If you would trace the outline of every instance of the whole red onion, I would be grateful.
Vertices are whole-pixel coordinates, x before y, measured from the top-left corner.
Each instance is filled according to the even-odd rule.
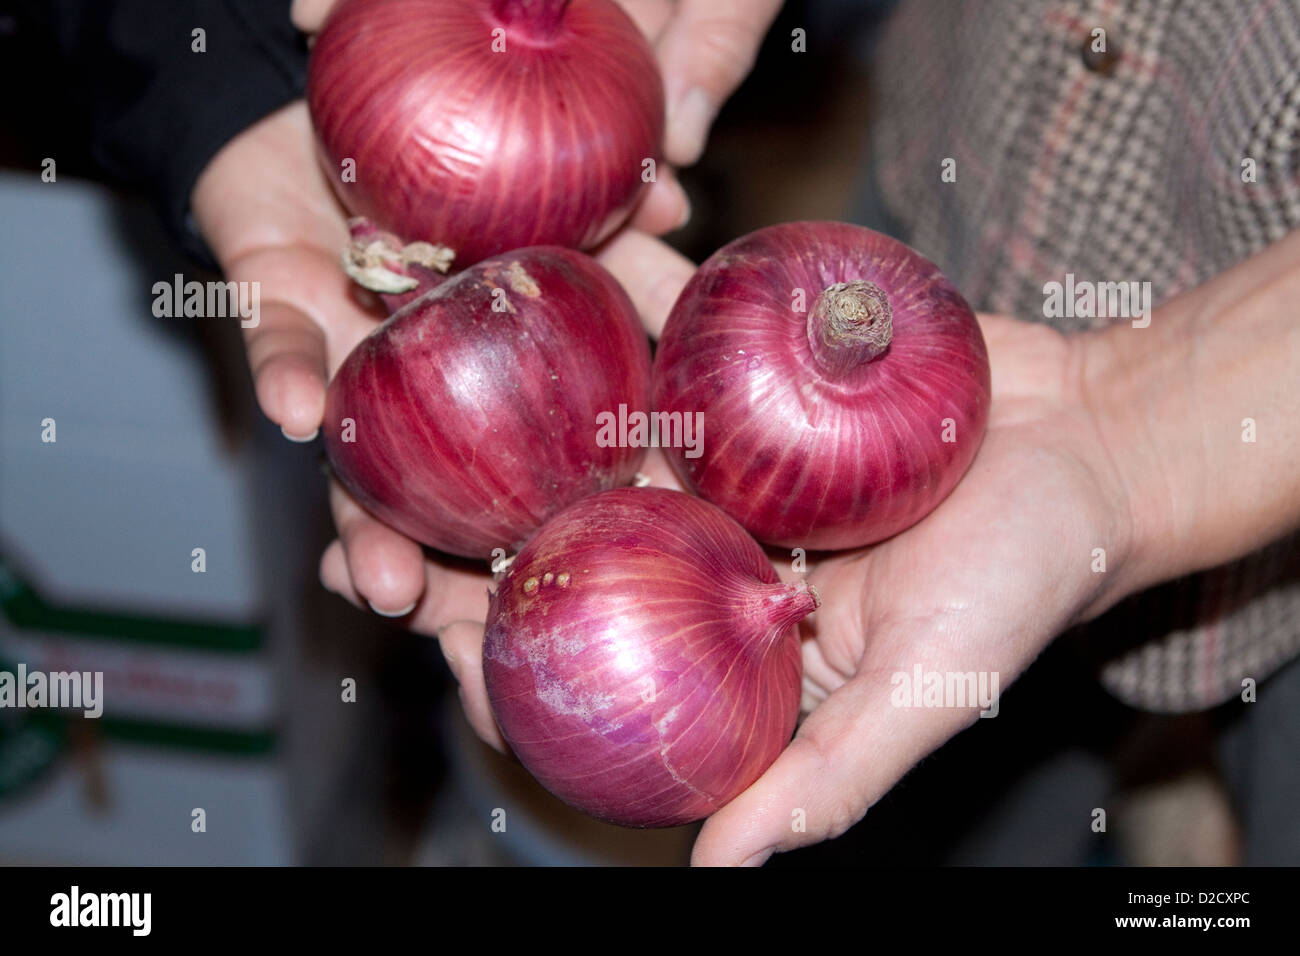
[[[384,522],[416,540],[451,554],[488,559],[496,547],[512,552],[552,514],[585,495],[632,481],[645,448],[602,447],[597,441],[596,416],[625,404],[631,409],[646,408],[650,366],[649,343],[629,300],[612,276],[585,254],[557,247],[535,247],[495,257],[440,282],[436,272],[415,264],[427,292],[408,302],[351,351],[329,386],[324,424],[325,446],[336,475],[365,507]],[[387,252],[382,236],[368,250],[377,261]]]
[[[541,243],[590,248],[627,218],[645,186],[645,162],[658,156],[664,125],[663,89],[653,54],[637,27],[612,0],[342,0],[317,37],[310,60],[307,97],[329,176],[347,208],[398,234],[450,247],[458,269],[498,252]],[[354,182],[344,178],[347,159],[355,161]]]
[[[650,487],[608,491],[580,501],[551,519],[517,555],[490,602],[482,665],[493,712],[508,743],[528,770],[559,798],[601,819],[633,827],[673,826],[706,817],[746,788],[771,764],[789,741],[796,722],[801,690],[801,652],[796,623],[817,607],[817,595],[804,584],[782,584],[759,545],[717,507],[682,493]]]
[[[865,228],[831,222],[801,222],[767,227],[728,244],[706,261],[683,290],[668,319],[656,355],[652,397],[656,413],[700,414],[705,438],[692,457],[681,447],[667,450],[682,482],[726,511],[761,541],[787,547],[842,549],[875,543],[916,523],[949,494],[969,466],[983,437],[990,400],[990,374],[982,332],[968,304],[933,264],[899,241]]]

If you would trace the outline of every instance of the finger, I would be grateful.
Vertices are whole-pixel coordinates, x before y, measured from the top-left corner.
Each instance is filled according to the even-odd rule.
[[[489,574],[447,567],[425,559],[425,582],[422,597],[401,623],[413,631],[433,637],[452,622],[460,620],[485,620],[488,608],[487,588],[491,579]],[[321,584],[328,590],[338,594],[362,610],[370,609],[366,600],[353,585],[346,552],[341,540],[336,539],[323,554],[320,567]]]
[[[891,686],[888,673],[860,674],[828,697],[804,722],[790,745],[757,782],[711,817],[703,828],[693,850],[693,865],[761,865],[771,854],[838,837],[859,820],[912,766],[977,717],[977,710],[950,708],[896,707],[891,704]]]
[[[336,0],[294,0],[291,10],[291,20],[298,30],[308,33],[315,33],[319,31]]]
[[[628,293],[645,326],[652,336],[658,337],[673,305],[695,268],[691,262],[661,241],[636,230],[624,229],[599,249],[595,256],[618,280]]]
[[[822,609],[802,622],[802,632],[806,638],[803,647],[803,674],[822,689],[822,698],[835,691],[863,667],[863,635],[872,635],[871,647],[883,646],[873,633],[881,626],[866,614],[870,595],[874,595],[873,576],[869,563],[871,555],[870,549],[856,552],[800,556],[797,564],[804,569],[809,584],[817,589],[823,602]],[[793,567],[796,562],[786,560],[786,564]]]
[[[691,209],[688,197],[672,169],[664,165],[659,167],[655,181],[637,206],[629,224],[632,228],[656,236],[681,228],[689,221]]]
[[[669,162],[686,167],[697,161],[704,148],[709,129],[718,110],[751,69],[760,43],[780,7],[780,0],[681,0],[678,13],[665,29],[657,45],[664,78],[668,110],[665,149]]]
[[[458,563],[450,563],[455,559],[448,559],[448,564],[425,559],[426,578],[423,595],[408,625],[418,632],[436,636],[453,622],[468,620],[483,622],[486,618],[489,604],[488,591],[491,581],[486,562],[482,566],[483,570]]]
[[[422,550],[417,543],[385,525],[366,512],[337,482],[331,482],[331,507],[345,554],[349,580],[356,592],[375,612],[387,617],[403,617],[414,610],[424,591],[426,579]]]
[[[619,4],[638,27],[646,38],[652,43],[660,36],[672,13],[675,0],[619,0]]]
[[[804,715],[810,713],[828,698],[823,688],[807,675],[802,679],[800,713]]]
[[[803,685],[809,699],[821,702],[851,679],[851,674],[847,675],[827,660],[821,644],[815,640],[806,640],[803,644]],[[812,710],[811,706],[804,709]]]
[[[337,365],[378,322],[350,296],[350,286],[335,258],[319,248],[291,247],[259,247],[231,259],[226,272],[230,279],[255,283],[254,288],[268,291],[260,305],[257,323],[244,330],[245,345],[259,403],[265,414],[295,440],[308,440],[319,429],[323,417],[327,384]]]
[[[482,621],[457,621],[442,629],[438,637],[445,658],[460,687],[460,697],[468,720],[479,737],[497,750],[504,753],[507,748],[491,710],[482,671],[482,649],[484,629]]]
[[[261,305],[258,325],[245,330],[245,345],[259,405],[266,416],[280,427],[286,436],[295,441],[309,441],[317,434],[323,417],[328,376],[326,341],[320,327],[302,312],[285,304],[272,302]]]
[[[335,539],[326,549],[322,556],[319,568],[320,582],[325,589],[342,597],[359,609],[368,610],[366,603],[353,586],[347,566],[347,557],[341,540]]]
[[[1001,415],[1010,412],[1012,421],[1017,407],[1013,404],[1008,406],[1005,399],[1024,395],[1036,399],[1060,394],[1061,384],[1069,375],[1068,364],[1071,353],[1063,333],[1043,323],[1034,323],[995,314],[978,313],[977,317],[987,349],[994,397],[993,409],[1002,421]]]

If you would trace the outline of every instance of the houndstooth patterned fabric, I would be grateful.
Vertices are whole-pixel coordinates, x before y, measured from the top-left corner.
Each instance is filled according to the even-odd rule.
[[[1153,306],[1239,262],[1300,226],[1300,1],[1280,0],[907,0],[889,24],[876,57],[880,112],[873,158],[883,202],[904,238],[938,263],[978,309],[1044,322],[1044,283],[1075,280],[1151,282]],[[1244,678],[1262,679],[1300,652],[1300,536],[1293,536],[1241,561],[1136,595],[1084,629],[1082,646],[1105,649],[1101,680],[1120,699],[1146,710],[1178,712],[1208,708],[1241,693]],[[1065,332],[1129,319],[1050,319]],[[1107,54],[1092,51],[1093,28],[1105,29]],[[940,182],[941,162],[955,159],[956,182]],[[1243,182],[1246,159],[1253,160],[1255,183]]]

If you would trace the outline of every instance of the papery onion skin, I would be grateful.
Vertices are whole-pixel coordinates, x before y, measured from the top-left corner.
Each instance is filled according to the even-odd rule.
[[[550,520],[515,558],[491,600],[483,652],[483,671],[493,712],[505,738],[526,768],[554,794],[590,815],[628,827],[667,827],[694,821],[713,813],[757,779],[787,745],[795,727],[801,691],[801,650],[797,622],[817,607],[817,595],[802,583],[782,584],[758,543],[716,507],[684,493],[656,488],[629,488],[606,492],[584,499]]]
[[[309,67],[307,98],[329,179],[347,208],[402,236],[450,246],[458,269],[503,251],[546,243],[589,249],[624,222],[645,188],[645,160],[658,158],[664,127],[664,92],[653,52],[635,24],[612,0],[534,0],[342,0],[315,41]],[[344,181],[342,162],[355,160],[355,182]],[[505,45],[504,52],[493,52],[494,41]]]
[[[657,350],[651,398],[656,412],[703,413],[703,454],[687,458],[681,449],[667,449],[669,459],[686,486],[721,507],[761,541],[785,547],[847,549],[879,542],[917,523],[950,493],[974,459],[985,429],[990,401],[990,371],[981,329],[968,304],[934,264],[897,240],[862,227],[830,222],[796,222],[761,229],[722,248],[696,271],[671,311]],[[822,342],[827,304],[847,290],[850,297],[864,288],[847,314],[860,319],[878,310],[885,321],[883,352],[869,341],[877,329],[854,332],[835,349]]]
[[[497,547],[511,554],[551,515],[584,495],[630,483],[645,454],[644,448],[599,447],[595,416],[627,402],[629,408],[646,408],[650,366],[649,343],[628,297],[610,274],[583,253],[557,247],[535,247],[496,257],[450,277],[388,318],[349,354],[329,385],[324,423],[325,446],[335,474],[367,510],[395,529],[424,544],[452,554],[489,560]],[[354,441],[346,441],[346,418],[354,421]]]

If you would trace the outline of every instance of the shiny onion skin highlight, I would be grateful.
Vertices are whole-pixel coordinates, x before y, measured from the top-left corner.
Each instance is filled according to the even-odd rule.
[[[526,768],[557,797],[594,816],[624,826],[667,827],[702,819],[754,782],[788,744],[795,726],[801,691],[801,647],[796,623],[817,607],[817,594],[802,583],[782,584],[760,546],[718,508],[684,493],[656,488],[627,488],[587,497],[550,520],[515,558],[490,602],[482,666],[492,709],[504,736]]]
[[[646,186],[643,163],[658,156],[664,128],[664,92],[653,53],[639,30],[613,0],[342,0],[329,17],[312,50],[306,94],[328,176],[347,208],[400,235],[449,247],[457,270],[499,252],[544,243],[589,249],[625,220]],[[356,181],[344,181],[344,161],[354,160]]]
[[[684,289],[666,323],[655,360],[652,399],[655,412],[703,413],[703,454],[688,459],[681,449],[665,449],[685,485],[722,508],[761,541],[783,547],[846,549],[881,541],[919,521],[950,493],[973,460],[984,433],[990,400],[990,374],[983,336],[969,305],[935,265],[899,241],[865,228],[834,222],[800,222],[767,227],[728,244],[703,264]]]
[[[631,408],[646,408],[650,366],[649,344],[630,301],[612,276],[587,255],[558,247],[535,247],[493,258],[444,280],[423,268],[420,280],[432,289],[404,305],[353,349],[329,385],[324,423],[325,446],[336,476],[372,514],[413,539],[452,554],[489,560],[497,547],[512,553],[551,515],[585,495],[631,482],[644,455],[644,448],[599,447],[595,416],[625,403]]]

